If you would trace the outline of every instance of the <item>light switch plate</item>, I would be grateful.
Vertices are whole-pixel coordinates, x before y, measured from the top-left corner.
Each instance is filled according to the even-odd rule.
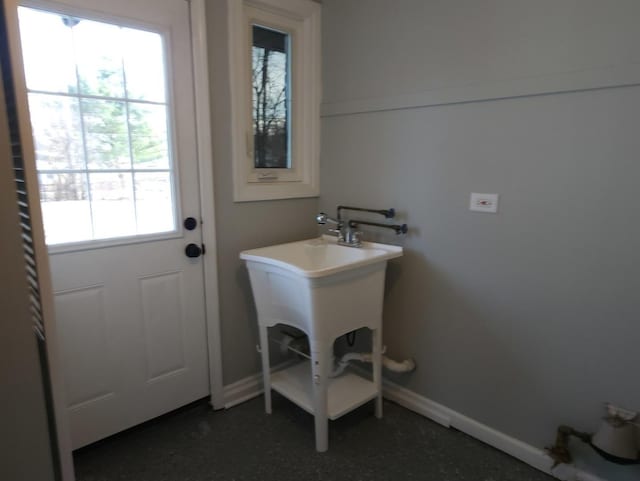
[[[470,210],[479,212],[492,213],[496,213],[498,209],[498,194],[471,193],[470,200]]]

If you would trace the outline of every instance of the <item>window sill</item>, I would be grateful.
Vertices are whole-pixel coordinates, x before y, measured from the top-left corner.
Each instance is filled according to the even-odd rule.
[[[317,185],[313,185],[296,182],[261,182],[259,183],[242,183],[242,185],[237,185],[234,191],[234,202],[242,202],[285,199],[319,197],[319,189]]]

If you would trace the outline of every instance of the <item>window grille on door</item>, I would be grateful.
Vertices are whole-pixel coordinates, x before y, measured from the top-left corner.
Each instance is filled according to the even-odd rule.
[[[28,7],[19,7],[18,11],[25,76],[35,149],[43,221],[47,245],[80,248],[98,244],[136,242],[144,238],[172,236],[177,232],[177,198],[174,189],[176,170],[173,153],[169,87],[166,77],[165,39],[162,33],[92,19],[66,15]]]
[[[29,289],[32,326],[36,335],[47,414],[50,442],[54,467],[55,480],[61,480],[61,466],[57,440],[51,383],[47,361],[45,329],[44,325],[38,276],[38,272],[32,230],[32,225],[24,164],[23,149],[21,144],[18,112],[9,49],[9,37],[4,12],[4,8],[0,5],[0,64],[10,142],[14,176],[17,198],[26,272],[26,281]]]

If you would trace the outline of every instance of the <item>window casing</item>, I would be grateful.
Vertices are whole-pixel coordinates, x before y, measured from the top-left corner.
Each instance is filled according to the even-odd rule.
[[[318,196],[319,192],[319,118],[320,96],[320,5],[310,0],[249,0],[238,2],[232,0],[228,3],[230,11],[231,82],[234,201],[249,201]]]

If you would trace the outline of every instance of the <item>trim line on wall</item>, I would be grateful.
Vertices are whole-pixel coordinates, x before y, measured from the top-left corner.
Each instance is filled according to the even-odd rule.
[[[321,117],[331,117],[416,108],[531,96],[640,85],[640,64],[635,63],[588,70],[559,73],[484,83],[480,83],[446,88],[439,88],[413,94],[369,98],[323,103],[321,109]]]

